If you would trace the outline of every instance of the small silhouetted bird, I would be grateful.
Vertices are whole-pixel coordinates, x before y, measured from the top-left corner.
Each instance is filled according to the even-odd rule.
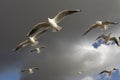
[[[116,68],[112,68],[114,69],[109,71],[108,70],[104,70],[98,74],[102,74],[105,73],[109,75],[107,76],[111,76],[112,75],[112,71],[115,70],[116,70]]]
[[[37,67],[31,67],[33,68],[30,68],[26,69],[20,71],[22,72],[26,72],[30,74],[33,74],[34,72],[34,70],[39,70],[39,68]]]

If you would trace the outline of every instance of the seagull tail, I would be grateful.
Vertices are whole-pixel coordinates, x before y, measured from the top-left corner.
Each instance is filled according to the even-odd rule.
[[[57,32],[61,30],[63,28],[59,26],[56,27],[58,28],[54,28],[53,27],[52,32]]]

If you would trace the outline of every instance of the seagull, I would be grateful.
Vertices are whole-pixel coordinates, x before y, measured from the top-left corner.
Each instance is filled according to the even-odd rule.
[[[16,51],[20,49],[21,48],[25,47],[29,45],[34,46],[38,44],[40,42],[36,40],[40,38],[38,37],[42,37],[40,36],[47,31],[48,31],[48,29],[44,29],[46,30],[40,31],[36,33],[32,36],[31,36],[26,40],[18,44],[18,46],[14,49],[12,50],[15,51]]]
[[[77,74],[82,74],[82,72],[78,72]]]
[[[42,47],[35,48],[31,50],[31,52],[35,52],[40,53],[42,48],[46,48],[46,46],[40,46]]]
[[[105,40],[105,44],[107,44],[108,41],[114,41],[118,47],[119,46],[120,46],[116,37],[110,37],[112,33],[109,33],[108,36],[107,36],[103,34],[96,38],[97,41],[98,39],[103,38]]]
[[[58,13],[55,17],[51,19],[52,18],[48,18],[48,21],[44,22],[41,22],[33,26],[33,27],[29,33],[26,35],[29,36],[33,34],[39,30],[39,29],[44,28],[48,28],[52,27],[52,32],[56,32],[61,30],[63,28],[59,26],[58,25],[58,24],[65,16],[78,12],[82,11],[80,10],[77,9],[73,10],[64,10]]]
[[[85,35],[90,31],[95,28],[100,27],[101,29],[101,31],[106,31],[108,28],[108,26],[113,25],[119,24],[117,22],[113,22],[109,21],[105,20],[107,21],[96,21],[96,23],[90,26],[83,35],[84,36]]]
[[[39,70],[39,68],[37,67],[31,67],[33,68],[30,68],[26,69],[20,71],[22,72],[26,72],[30,74],[33,74],[34,72],[34,70]]]
[[[111,71],[112,70],[108,71],[109,70],[104,70],[98,74],[102,74],[105,73],[109,75],[110,77],[112,74],[112,71],[114,70],[116,70],[116,68],[113,68],[113,70]]]

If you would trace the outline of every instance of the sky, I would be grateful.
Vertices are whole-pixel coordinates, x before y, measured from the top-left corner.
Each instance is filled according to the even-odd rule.
[[[119,58],[120,54],[119,47],[113,44],[114,45],[107,45],[101,44],[103,40],[95,41],[95,40],[99,35],[104,34],[108,35],[111,31],[112,35],[111,36],[119,37],[120,32],[119,29],[120,24],[113,26],[110,27],[107,31],[103,32],[98,28],[91,31],[85,36],[83,37],[82,35],[90,25],[94,24],[96,20],[108,20],[118,22],[120,22],[120,0],[57,0],[20,0],[1,0],[0,3],[0,27],[0,34],[1,38],[0,43],[0,80],[56,80],[98,80],[102,78],[102,80],[107,80],[105,75],[98,75],[100,71],[106,69],[110,70],[114,67],[118,68],[120,65]],[[66,10],[67,9],[71,10],[75,9],[79,9],[83,11],[82,12],[76,13],[68,16],[64,18],[65,19],[58,24],[62,27],[62,30],[58,32],[54,33],[50,30],[46,33],[39,39],[39,43],[37,46],[33,47],[30,46],[23,48],[16,52],[13,52],[12,49],[16,47],[19,43],[27,39],[26,35],[32,27],[34,25],[38,23],[39,22],[47,21],[47,18],[53,18],[58,12],[62,10]],[[32,75],[20,72],[21,69],[25,69],[30,67],[34,67],[35,66],[41,68],[39,69],[41,70],[37,71]],[[46,48],[42,50],[41,54],[36,54],[30,53],[30,49],[41,46],[42,45],[48,46]],[[117,70],[109,80],[111,80],[120,79],[119,76],[119,70]],[[82,72],[82,74],[77,74],[78,72]]]

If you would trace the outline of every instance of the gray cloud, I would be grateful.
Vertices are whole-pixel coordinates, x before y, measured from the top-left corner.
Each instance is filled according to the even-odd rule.
[[[73,80],[75,76],[71,76],[78,71],[82,70],[86,73],[80,76],[76,76],[81,78],[87,74],[91,75],[91,70],[95,70],[97,75],[97,69],[93,69],[96,67],[92,66],[90,71],[86,66],[90,64],[94,64],[100,60],[103,57],[97,57],[97,56],[96,52],[92,52],[92,56],[88,51],[84,52],[82,48],[79,53],[85,53],[85,55],[78,55],[76,49],[73,49],[73,46],[76,45],[83,46],[87,44],[87,45],[93,42],[97,36],[101,34],[101,31],[98,29],[92,31],[84,37],[82,37],[83,32],[92,24],[97,20],[103,20],[105,19],[119,22],[120,15],[119,6],[119,1],[117,0],[94,0],[90,1],[86,0],[82,1],[83,0],[74,0],[76,1],[70,0],[61,0],[57,1],[53,0],[36,0],[32,1],[26,0],[1,0],[0,3],[0,11],[1,9],[0,18],[1,16],[0,21],[1,21],[0,26],[0,34],[1,38],[0,45],[0,64],[1,64],[0,68],[3,72],[7,69],[11,69],[8,67],[13,66],[11,67],[18,66],[22,66],[22,68],[25,68],[33,66],[39,66],[41,70],[37,72],[33,75],[21,74],[21,80],[27,80],[31,79],[38,80],[40,79],[45,80],[65,80],[69,79]],[[29,49],[33,47],[26,47],[15,53],[11,51],[18,43],[26,39],[26,35],[28,31],[32,28],[33,25],[41,21],[46,21],[48,17],[52,18],[53,17],[60,11],[65,9],[79,9],[83,10],[83,12],[74,14],[67,17],[62,21],[59,25],[63,27],[63,28],[60,32],[54,33],[50,31],[40,38],[40,45],[47,45],[47,48],[43,50],[41,54],[39,55],[30,54]],[[119,36],[119,34],[117,34],[119,28],[119,24],[118,26],[114,26],[118,29],[117,30],[111,26],[108,31],[103,33],[113,32],[113,36]],[[111,57],[106,59],[106,63],[110,65]],[[118,62],[116,59],[114,63],[115,67]],[[118,56],[117,52],[114,56]],[[97,67],[100,64],[96,64]],[[86,67],[86,71],[84,70]],[[117,50],[116,47],[115,50]]]

